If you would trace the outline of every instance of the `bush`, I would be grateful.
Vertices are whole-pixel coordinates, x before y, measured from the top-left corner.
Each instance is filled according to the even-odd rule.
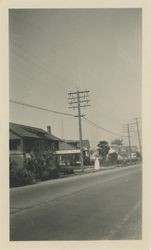
[[[32,173],[34,174],[36,179],[40,179],[40,181],[43,175],[43,171],[44,172],[46,168],[45,163],[45,161],[41,159],[36,159],[32,158],[34,159],[25,159],[24,164],[24,168],[28,170]]]
[[[111,153],[108,155],[108,158],[111,162],[113,164],[117,163],[118,158],[118,154],[115,152]]]
[[[11,162],[10,165],[10,187],[25,186],[23,185],[33,184],[35,182],[35,178],[34,174],[30,171],[24,168],[19,168],[16,164]]]
[[[74,173],[73,167],[69,166],[61,166],[59,170],[59,171],[65,175],[72,174]]]
[[[31,157],[31,159],[25,159],[24,163],[24,167],[28,170],[29,170],[34,174],[36,179],[44,181],[45,180],[47,180],[57,178],[59,177],[59,173],[57,168],[56,165],[56,161],[55,156],[51,155],[45,159],[44,157],[39,158]]]
[[[35,179],[41,180],[41,181],[59,178],[59,171],[57,167],[55,166],[54,162],[50,161],[51,160],[47,161],[43,159],[30,158],[32,159],[25,159],[23,168],[20,168],[15,161],[11,161],[10,164],[10,187],[14,187],[27,185],[35,183]]]
[[[46,169],[42,172],[41,176],[41,180],[43,180],[41,181],[48,180],[50,179],[50,175],[48,170]]]
[[[58,168],[53,168],[55,169],[50,169],[50,175],[51,179],[54,179],[59,178],[59,173]]]
[[[59,178],[59,172],[57,168],[51,169],[52,168],[48,168],[43,171],[41,179],[42,181],[47,180]]]
[[[33,173],[30,172],[30,171],[23,168],[24,169],[21,169],[15,172],[11,172],[10,175],[10,187],[14,187],[27,185],[32,184],[35,182],[35,178],[33,174]]]
[[[20,181],[20,185],[24,185],[33,184],[35,181],[35,176],[31,171],[24,168],[22,170],[21,168],[18,174],[19,174]]]

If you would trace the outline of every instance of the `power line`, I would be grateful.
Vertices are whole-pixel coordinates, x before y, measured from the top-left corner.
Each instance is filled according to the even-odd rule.
[[[31,62],[35,64],[36,64],[42,68],[43,65],[43,69],[44,71],[44,66],[47,67],[47,73],[53,74],[56,77],[61,80],[65,82],[64,86],[66,86],[67,81],[71,86],[71,82],[70,78],[69,81],[66,76],[63,76],[63,70],[61,70],[61,75],[58,75],[58,73],[55,73],[57,69],[58,72],[58,65],[57,68],[51,66],[52,70],[51,72],[50,68],[50,64],[49,66],[49,70],[45,63],[49,64],[48,63],[48,59],[47,61],[43,61],[42,64],[36,63],[41,61],[41,58],[38,58],[36,53],[34,56],[36,60],[36,62]],[[44,32],[47,36],[47,41],[52,43],[52,37],[54,40],[54,32],[52,33],[45,28],[36,24],[31,22],[28,20],[24,20],[21,18],[17,16],[15,16],[15,19],[17,19],[22,22],[26,25],[28,24],[28,28],[30,28],[31,30],[32,25],[34,29],[33,31],[34,33],[35,29],[41,32]],[[12,35],[10,37],[10,42],[13,44],[15,44],[16,42],[17,50],[20,49],[21,49],[20,52],[24,54],[25,53],[24,57],[28,55],[29,54],[30,56],[30,51],[19,43],[18,44],[18,40],[14,39],[16,37]],[[49,50],[50,52],[50,49],[56,53],[57,52],[58,54],[58,49],[55,49],[51,47]],[[55,39],[57,39],[57,36],[55,36]],[[60,85],[63,85],[61,82],[60,83]],[[12,51],[14,50],[10,47]],[[68,40],[65,41],[68,42]],[[28,59],[27,62],[29,61]],[[50,63],[50,60],[49,61]]]
[[[32,108],[45,111],[57,114],[68,116],[74,117],[74,115],[69,113],[61,112],[45,108],[29,104],[21,102],[14,100],[10,100],[10,102],[16,104]]]
[[[54,68],[52,68],[51,66],[52,70],[50,70],[50,65],[48,69],[48,67],[49,66],[43,63],[44,62],[40,63],[40,59],[37,59],[39,58],[35,56],[33,57],[30,56],[29,52],[24,52],[24,49],[23,49],[19,51],[17,46],[17,51],[14,50],[16,49],[12,49],[11,51],[13,55],[14,57],[14,55],[26,63],[26,66],[30,65],[29,64],[29,62],[33,65],[40,68],[42,71],[52,76],[52,75],[58,79],[59,80],[59,85],[63,87],[64,88],[66,86],[65,83],[69,83],[71,82],[67,79],[66,79],[60,75],[59,76],[56,72],[55,74]],[[64,84],[62,83],[65,82]]]
[[[69,113],[63,112],[58,111],[49,109],[42,107],[37,106],[30,104],[26,104],[28,103],[20,102],[15,100],[11,100],[10,98],[10,102],[16,104],[23,106],[24,106],[36,109],[45,111],[53,113],[62,115],[66,116],[75,117],[75,115]],[[84,118],[83,119],[87,121],[93,125],[94,126],[111,134],[116,135],[121,137],[121,134],[116,133],[110,130],[106,129],[103,127],[99,125],[98,125],[94,122],[86,118],[82,115],[80,116]]]
[[[121,135],[117,133],[116,133],[104,128],[104,127],[101,126],[96,124],[96,123],[84,117],[82,118],[87,121],[96,127],[107,132],[111,134],[116,135],[121,137]]]

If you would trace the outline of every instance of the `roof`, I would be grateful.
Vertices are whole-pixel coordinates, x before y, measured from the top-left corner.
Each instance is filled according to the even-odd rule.
[[[75,154],[79,154],[80,153],[80,149],[73,149],[71,150],[57,150],[56,153],[58,155],[62,155]]]
[[[63,141],[62,141],[60,142],[59,143],[59,150],[72,150],[76,148],[71,145]]]
[[[11,131],[9,133],[9,138],[13,140],[20,139],[20,136],[17,135]]]
[[[79,148],[80,148],[80,144],[79,140],[66,140],[66,143],[72,144],[76,144],[76,147]],[[90,149],[90,145],[89,140],[82,140],[83,148]]]
[[[57,137],[53,135],[49,135],[46,131],[40,128],[37,128],[29,126],[13,123],[10,123],[9,130],[10,128],[10,139],[14,139],[15,136],[30,138],[37,138],[49,140],[55,141],[59,141],[61,140]]]
[[[89,140],[83,140],[82,143],[84,148],[85,148],[89,149],[90,147],[90,145]],[[79,143],[79,145],[80,145],[80,144]]]

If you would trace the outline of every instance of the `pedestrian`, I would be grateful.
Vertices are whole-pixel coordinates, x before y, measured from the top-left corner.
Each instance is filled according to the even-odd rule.
[[[95,170],[99,170],[100,168],[100,155],[99,150],[97,150],[95,156]]]

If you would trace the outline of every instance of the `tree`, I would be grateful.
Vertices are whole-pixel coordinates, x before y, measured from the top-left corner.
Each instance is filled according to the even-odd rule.
[[[116,163],[118,158],[118,154],[116,152],[112,152],[114,153],[110,153],[108,156],[108,158],[112,163]]]
[[[99,152],[103,159],[104,162],[109,151],[110,147],[107,141],[100,141],[98,145],[97,144]]]

